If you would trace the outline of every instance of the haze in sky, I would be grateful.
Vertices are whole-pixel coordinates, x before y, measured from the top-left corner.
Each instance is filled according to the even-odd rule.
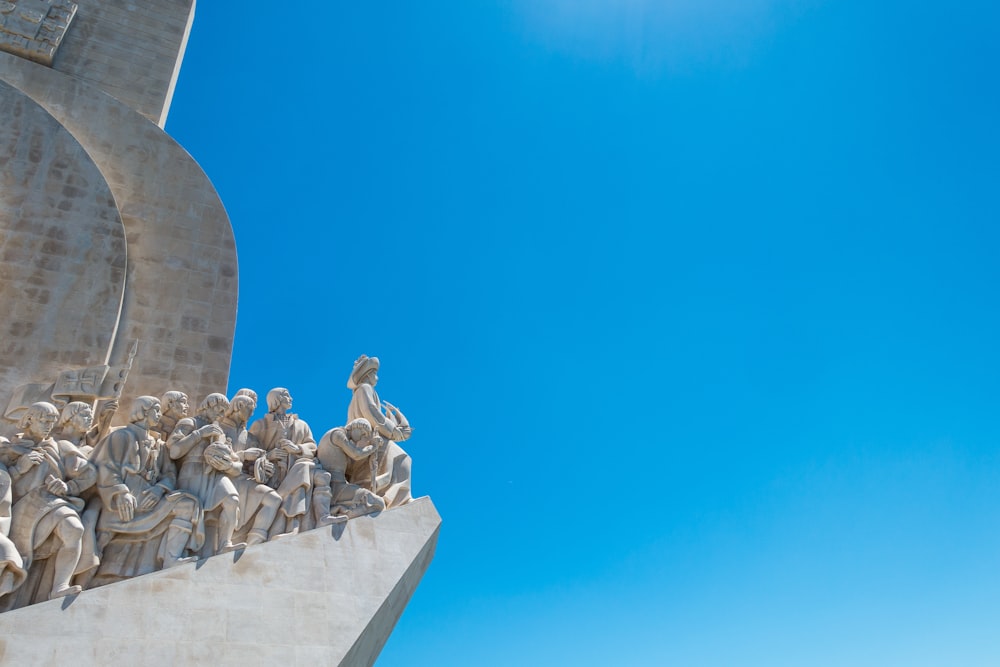
[[[998,221],[1000,12],[995,3],[799,0],[581,0],[433,1],[403,3],[200,3],[166,129],[202,164],[229,210],[239,249],[241,294],[230,388],[288,386],[298,412],[319,434],[346,421],[350,364],[361,352],[382,358],[379,393],[404,411],[413,425],[414,493],[431,496],[444,520],[435,559],[379,660],[379,666],[636,665],[906,665],[996,665],[1000,659],[1000,398]]]

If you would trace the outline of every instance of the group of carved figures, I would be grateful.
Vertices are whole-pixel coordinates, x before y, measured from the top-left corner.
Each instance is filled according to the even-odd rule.
[[[71,401],[60,410],[47,402],[33,403],[18,423],[21,430],[13,439],[0,438],[0,610],[16,608],[186,562],[405,504],[410,500],[410,458],[396,443],[408,439],[411,429],[402,412],[375,393],[379,360],[363,355],[356,361],[347,386],[353,391],[345,426],[330,429],[317,443],[307,423],[291,413],[292,399],[287,389],[276,388],[267,393],[267,415],[248,425],[258,403],[255,391],[241,388],[231,400],[216,392],[203,399],[192,417],[186,394],[169,390],[161,399],[141,395],[132,403],[126,427],[109,428],[118,404],[105,404],[95,422],[92,405]]]

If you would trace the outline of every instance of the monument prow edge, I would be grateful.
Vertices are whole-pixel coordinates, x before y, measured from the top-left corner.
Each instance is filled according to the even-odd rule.
[[[326,664],[347,667],[373,665],[434,555],[441,519],[429,497],[422,497],[400,507],[209,558],[7,612],[0,617],[0,665],[209,664],[213,665]]]

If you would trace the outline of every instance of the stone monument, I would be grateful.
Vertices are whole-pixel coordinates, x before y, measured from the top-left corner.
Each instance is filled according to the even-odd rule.
[[[361,354],[349,375],[346,413],[307,416],[324,436],[317,442],[308,423],[292,412],[292,394],[283,387],[266,392],[268,414],[250,424],[258,393],[246,388],[226,398],[238,292],[237,261],[232,227],[217,194],[201,168],[163,129],[194,13],[195,0],[0,0],[0,289],[0,530],[0,662],[7,664],[106,664],[112,662],[246,665],[270,662],[372,665],[433,555],[440,519],[429,498],[411,498],[410,458],[400,446],[413,432],[401,410],[377,396],[379,359]]]

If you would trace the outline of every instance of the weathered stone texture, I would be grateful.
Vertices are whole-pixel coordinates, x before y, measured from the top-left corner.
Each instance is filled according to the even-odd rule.
[[[0,184],[0,414],[6,407],[13,388],[31,382],[54,381],[61,370],[106,363],[117,326],[125,282],[126,258],[125,232],[112,192],[86,150],[47,111],[16,89],[0,81]]]
[[[124,104],[88,84],[26,60],[0,52],[0,79],[9,82],[48,111],[88,152],[112,192],[124,224],[128,253],[127,275],[121,319],[113,344],[111,363],[123,363],[133,340],[139,340],[139,347],[123,398],[144,394],[159,395],[170,389],[182,390],[196,400],[213,391],[226,390],[235,325],[237,297],[237,261],[232,229],[219,197],[198,164],[168,135]]]
[[[195,10],[195,0],[78,0],[78,11],[52,63],[53,68],[94,85],[115,97],[161,127],[165,124],[170,102]]]
[[[159,665],[335,665],[361,667],[373,664],[433,556],[441,520],[429,497],[374,516],[359,517],[343,525],[313,531],[252,547],[238,555],[227,554],[84,592],[74,598],[50,601],[5,613],[0,624],[0,657],[6,665],[93,665],[126,664]]]
[[[77,5],[69,0],[0,0],[0,50],[7,51],[46,65],[51,65],[55,54],[77,10]]]

